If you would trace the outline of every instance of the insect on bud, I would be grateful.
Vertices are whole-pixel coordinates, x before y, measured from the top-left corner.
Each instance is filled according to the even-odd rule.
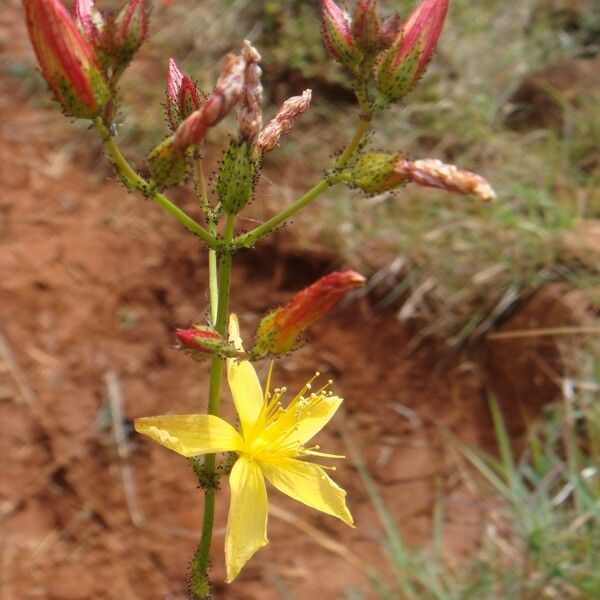
[[[366,280],[364,276],[351,270],[340,272],[335,272],[321,278],[294,296],[288,304],[269,313],[262,320],[257,330],[255,345],[251,353],[253,357],[258,358],[269,355],[274,356],[284,354],[298,347],[298,336],[306,329],[330,311],[349,290],[364,285]]]

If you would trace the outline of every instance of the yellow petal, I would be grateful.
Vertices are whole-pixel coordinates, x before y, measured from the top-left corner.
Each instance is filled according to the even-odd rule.
[[[225,541],[225,553],[227,576],[227,583],[233,581],[245,564],[253,555],[259,549],[268,543],[266,535],[267,529],[267,515],[268,509],[266,488],[263,476],[260,469],[256,463],[241,456],[236,462],[229,477],[231,492],[231,499]]]
[[[274,487],[291,497],[311,507],[340,519],[349,525],[353,527],[353,519],[345,503],[346,492],[335,483],[326,473],[323,468],[311,463],[290,458],[286,458],[261,465],[264,474]]]
[[[303,408],[292,435],[286,436],[286,441],[295,441],[303,445],[318,433],[331,419],[343,401],[342,398],[335,396],[330,396],[323,394],[313,401],[307,403],[305,408]]]
[[[257,422],[262,412],[264,404],[264,398],[262,390],[257,374],[249,361],[230,358],[227,362],[227,375],[228,381],[244,435],[247,437]],[[236,314],[230,314],[229,338],[238,350],[243,350],[242,344],[239,334],[239,326]]]
[[[134,423],[137,432],[147,435],[160,444],[184,456],[189,457],[209,453],[232,451],[239,451],[243,445],[243,441],[240,435],[230,424],[216,416],[200,414],[190,415],[167,415],[138,418]]]

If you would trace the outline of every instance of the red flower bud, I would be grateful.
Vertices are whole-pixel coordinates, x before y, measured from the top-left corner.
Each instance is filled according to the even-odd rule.
[[[199,109],[202,103],[201,94],[196,85],[189,75],[181,73],[172,57],[169,61],[166,94],[166,112],[168,124],[172,131],[175,131],[182,121],[195,111]]]
[[[418,7],[412,13],[402,27],[393,44],[378,57],[375,73],[377,88],[388,100],[397,100],[413,89],[424,72],[437,44],[447,12],[449,0],[422,0]]]
[[[344,11],[332,0],[322,0],[322,25],[324,42],[327,49],[333,58],[345,66],[351,69],[355,68],[360,60],[361,56],[351,32],[351,23],[348,14]]]
[[[149,10],[145,0],[130,0],[121,10],[116,18],[117,35],[122,55],[121,59],[121,63],[126,65],[130,61],[148,36]]]
[[[208,327],[202,326],[196,326],[184,329],[176,329],[175,333],[177,338],[183,347],[193,350],[209,354],[214,353],[215,347],[223,341],[222,336],[216,331]]]
[[[29,34],[42,74],[67,115],[82,118],[92,118],[100,114],[110,97],[110,92],[91,47],[60,0],[23,0]]]
[[[381,24],[376,9],[376,0],[358,0],[352,19],[351,30],[352,36],[360,50],[367,55],[372,55],[383,47],[381,36]]]
[[[225,357],[235,357],[240,355],[240,351],[236,350],[234,346],[228,342],[216,331],[208,326],[196,325],[189,328],[176,330],[176,336],[182,347],[188,354],[194,358],[200,359],[215,355],[219,355]]]
[[[308,287],[296,294],[288,304],[271,312],[262,319],[256,334],[256,342],[251,354],[256,358],[268,355],[281,355],[294,349],[297,345],[297,338],[303,331],[331,310],[347,291],[353,288],[363,285],[366,280],[362,275],[352,270],[340,272],[335,272],[321,278]]]

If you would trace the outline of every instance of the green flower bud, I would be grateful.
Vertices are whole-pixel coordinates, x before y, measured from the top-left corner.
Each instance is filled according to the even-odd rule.
[[[251,198],[257,177],[258,165],[258,159],[254,157],[252,147],[246,142],[232,141],[225,155],[217,178],[216,191],[223,210],[228,214],[237,214],[243,209]]]

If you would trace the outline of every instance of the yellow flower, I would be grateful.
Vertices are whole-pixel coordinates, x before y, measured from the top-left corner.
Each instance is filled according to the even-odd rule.
[[[326,425],[343,401],[324,388],[312,393],[310,381],[284,409],[280,400],[286,388],[269,391],[270,372],[265,395],[262,390],[256,372],[249,361],[227,359],[227,377],[241,426],[239,432],[221,418],[211,415],[168,415],[135,419],[135,429],[175,452],[187,457],[220,452],[235,452],[238,456],[229,477],[231,499],[225,541],[225,556],[228,582],[232,582],[244,565],[257,550],[268,543],[266,535],[268,506],[265,478],[277,489],[308,506],[334,516],[352,526],[353,519],[345,503],[346,492],[337,485],[319,465],[298,459],[311,456],[336,457],[318,451],[318,445],[309,448],[304,445]],[[230,339],[239,350],[243,350],[236,315],[230,315]]]

